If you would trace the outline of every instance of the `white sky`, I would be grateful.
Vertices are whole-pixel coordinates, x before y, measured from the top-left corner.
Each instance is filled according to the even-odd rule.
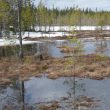
[[[44,3],[48,8],[52,8],[54,4],[54,7],[60,8],[61,9],[67,7],[75,6],[78,5],[78,7],[83,8],[89,8],[94,9],[98,8],[99,10],[103,10],[101,9],[106,10],[110,10],[110,0],[42,0]],[[35,4],[37,5],[40,1],[41,0],[35,0]]]

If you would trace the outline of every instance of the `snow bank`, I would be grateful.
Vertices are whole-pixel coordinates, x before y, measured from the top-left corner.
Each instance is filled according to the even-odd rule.
[[[11,40],[1,39],[0,39],[0,46],[15,45],[19,45],[20,44],[18,39]],[[30,44],[39,43],[43,43],[39,41],[26,41],[24,40],[22,41],[23,45]]]

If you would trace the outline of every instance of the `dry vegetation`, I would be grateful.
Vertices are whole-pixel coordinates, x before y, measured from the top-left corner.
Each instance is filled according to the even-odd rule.
[[[60,51],[63,53],[73,53],[78,52],[77,48],[70,47],[66,46],[62,46],[57,48],[60,48]]]
[[[90,98],[85,96],[81,96],[77,98],[76,98],[73,105],[74,105],[75,110],[80,110],[78,109],[85,110],[85,109],[88,110],[91,108],[98,107],[98,104],[99,100],[94,100],[94,98]]]
[[[78,57],[77,56],[77,61],[75,63],[76,64],[71,64],[67,61],[71,60],[71,56],[70,58],[65,58],[65,59],[63,58],[59,60],[56,60],[54,64],[53,65],[51,64],[52,67],[56,67],[54,68],[53,68],[48,72],[51,73],[47,76],[50,78],[57,78],[61,76],[69,77],[70,76],[82,77],[87,78],[95,79],[100,80],[106,77],[109,77],[110,75],[110,66],[109,68],[110,62],[110,58],[108,57],[98,56],[100,55],[89,54],[91,55],[82,55]],[[73,62],[74,63],[74,60]]]
[[[40,105],[38,110],[55,110],[60,107],[58,102],[56,101],[52,101],[54,102],[50,102],[52,103],[48,105]]]
[[[0,61],[0,83],[1,85],[5,83],[6,84],[7,84],[14,80],[15,79],[16,81],[16,78],[20,78],[21,80],[25,80],[30,77],[35,76],[39,76],[40,72],[41,73],[47,69],[48,65],[48,61],[47,59],[49,58],[45,58],[45,60],[39,61],[39,59],[37,59],[33,56],[27,56],[21,61],[18,60],[20,59],[8,58],[2,58]]]
[[[110,62],[110,58],[108,57],[101,56],[93,54],[88,54],[90,55],[81,55],[76,57],[75,60],[72,61],[73,57],[57,58],[46,57],[46,58],[40,61],[41,60],[37,59],[33,56],[27,56],[21,61],[17,60],[19,59],[9,58],[1,58],[0,61],[0,85],[7,84],[8,84],[13,81],[19,78],[22,80],[26,80],[30,77],[35,76],[39,76],[44,73],[44,74],[48,74],[47,78],[55,79],[61,77],[68,77],[73,76],[78,77],[89,78],[99,80],[103,79],[106,77],[110,77],[110,66],[109,68]]]
[[[38,107],[38,110],[56,110],[60,108],[63,109],[61,104],[59,103],[68,103],[68,104],[70,108],[74,108],[76,110],[80,110],[78,109],[84,110],[88,110],[99,106],[99,104],[100,100],[96,100],[92,97],[93,98],[89,97],[83,96],[78,96],[78,98],[77,96],[75,100],[71,100],[71,102],[69,98],[65,98],[59,101],[60,102],[56,101],[53,101],[48,103],[42,104],[41,103]]]

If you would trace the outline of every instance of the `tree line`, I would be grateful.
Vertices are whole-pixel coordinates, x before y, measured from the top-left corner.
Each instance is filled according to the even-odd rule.
[[[38,27],[44,26],[46,30],[47,25],[48,26],[57,26],[55,25],[62,26],[74,26],[72,25],[81,26],[85,25],[88,26],[94,26],[92,25],[99,26],[110,25],[110,11],[97,11],[97,9],[94,11],[88,8],[86,9],[81,9],[76,6],[70,8],[66,8],[61,10],[58,9],[53,7],[53,9],[48,9],[42,2],[41,0],[38,5],[39,6],[35,6],[33,3],[33,0],[21,0],[21,21],[22,31],[33,31],[35,30],[35,26],[40,26]],[[18,30],[18,1],[20,0],[0,0],[0,35],[2,31],[3,32],[6,34],[9,34],[10,31],[17,32]]]

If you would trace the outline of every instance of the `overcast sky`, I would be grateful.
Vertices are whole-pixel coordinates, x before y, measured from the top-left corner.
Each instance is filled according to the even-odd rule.
[[[110,10],[110,0],[42,0],[44,3],[48,8],[52,8],[54,4],[54,7],[56,7],[60,9],[67,7],[75,6],[78,5],[78,7],[83,8],[87,8],[87,7],[92,9],[96,9],[96,6],[99,10],[103,10],[101,9],[106,10]],[[37,5],[38,4],[40,0],[35,0],[35,4]]]

